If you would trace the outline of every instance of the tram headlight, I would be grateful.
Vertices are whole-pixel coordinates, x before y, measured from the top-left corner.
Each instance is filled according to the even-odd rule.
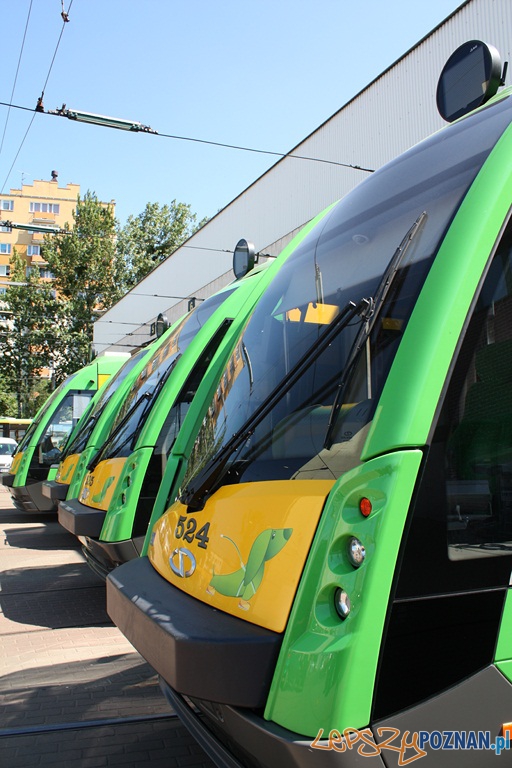
[[[351,563],[355,567],[360,567],[363,563],[365,559],[366,555],[366,551],[364,546],[362,542],[356,537],[352,537],[349,542],[348,547],[348,556]]]
[[[338,588],[335,593],[334,599],[336,611],[341,619],[346,619],[350,613],[351,609],[351,602],[347,592],[340,588]]]

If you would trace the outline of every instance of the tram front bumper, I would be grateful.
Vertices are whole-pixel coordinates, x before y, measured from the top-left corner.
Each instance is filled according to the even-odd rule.
[[[158,574],[147,558],[142,557],[120,566],[107,577],[107,610],[112,619],[134,646],[172,688],[185,695],[243,707],[260,708],[265,704],[275,668],[282,639],[281,635],[221,612],[175,588]]]
[[[9,486],[10,493],[15,507],[23,511],[33,513],[40,513],[44,514],[56,511],[56,505],[42,494],[42,482],[38,481],[20,486]]]
[[[58,519],[60,524],[70,532],[76,536],[87,536],[99,538],[106,514],[104,510],[89,507],[83,504],[77,499],[70,500],[61,500],[58,504]]]
[[[56,506],[60,500],[65,500],[69,488],[69,484],[61,483],[51,480],[47,480],[43,482],[42,489],[42,493],[46,498],[51,499]]]
[[[10,489],[13,485],[15,474],[7,473],[8,474],[4,474],[0,475],[0,483],[5,487],[9,487]]]
[[[294,733],[264,719],[261,713],[267,698],[281,644],[282,636],[219,611],[178,590],[159,575],[145,556],[118,567],[107,577],[107,611],[112,619],[139,652],[160,675],[162,690],[180,718],[198,741],[222,768],[319,768],[355,768],[366,762],[356,751],[348,748],[342,754],[329,748],[327,742],[321,741],[320,751],[312,747],[313,738]],[[384,768],[384,761],[377,755],[370,764],[376,768]]]
[[[120,565],[140,556],[140,549],[143,543],[133,539],[129,539],[121,541],[106,541],[100,540],[87,536],[80,536],[80,540],[82,544],[82,550],[88,564],[92,570],[104,580],[112,570]]]

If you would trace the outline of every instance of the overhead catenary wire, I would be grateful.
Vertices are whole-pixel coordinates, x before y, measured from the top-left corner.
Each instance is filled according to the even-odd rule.
[[[29,23],[32,8],[33,0],[30,0],[26,23],[19,56],[11,94],[11,103],[13,99],[18,76],[25,43],[27,31]],[[0,155],[2,151],[9,119],[10,113],[10,109],[9,107],[7,114],[3,132],[2,137],[0,144]]]
[[[22,287],[34,290],[41,290],[41,288],[47,288],[52,290],[53,280],[48,282],[44,282],[41,284],[32,284],[24,282],[18,282],[12,281],[0,282],[0,288]],[[195,296],[179,296],[160,294],[155,293],[151,294],[132,291],[131,295],[155,298],[164,298],[187,301],[193,299],[197,301],[203,301],[206,299]],[[98,320],[94,322],[105,322],[117,323],[117,321],[105,320]],[[138,325],[135,323],[125,323],[132,325]]]
[[[285,159],[289,159],[322,163],[356,170],[367,173],[373,173],[374,169],[367,168],[360,165],[347,163],[328,159],[296,154],[292,152],[283,153],[275,151],[220,142],[192,137],[181,136],[172,134],[160,133],[156,131],[144,131],[145,135],[151,135],[174,140],[185,141],[241,151],[268,155]],[[11,108],[37,112],[44,114],[49,114],[66,116],[63,110],[57,110],[53,112],[47,112],[42,108],[31,109],[23,106],[0,101],[0,106],[6,106]]]
[[[41,100],[43,99],[44,95],[49,79],[56,57],[58,49],[59,48],[66,22],[69,21],[68,15],[71,8],[73,4],[73,0],[70,0],[70,2],[67,14],[65,14],[66,18],[63,17],[63,22],[61,30],[56,46],[51,62],[45,82],[43,87],[41,96]]]
[[[206,299],[202,298],[193,296],[182,297],[184,296],[176,296],[168,295],[153,293],[154,294],[138,292],[132,290],[130,293],[131,296],[136,296],[156,298],[163,298],[181,300],[188,301],[186,300],[194,299],[198,301],[203,301]]]
[[[369,173],[373,173],[375,169],[370,169],[359,165],[346,163],[342,162],[291,153],[285,153],[243,146],[190,137],[179,136],[170,134],[156,133],[156,135],[164,138],[199,143],[242,151],[269,155],[281,158],[288,158],[329,164],[344,167]]]
[[[9,170],[0,191],[0,194],[3,193],[5,187],[30,130],[34,121],[36,113],[45,110],[42,106],[45,91],[56,57],[66,23],[69,19],[63,17],[63,22],[61,30],[52,58],[42,91],[37,103],[38,107],[32,110],[34,113],[25,133]],[[74,0],[70,0],[67,16]],[[10,104],[13,109],[15,105]],[[28,18],[27,20],[27,28],[28,26]],[[25,36],[27,30],[25,28]]]

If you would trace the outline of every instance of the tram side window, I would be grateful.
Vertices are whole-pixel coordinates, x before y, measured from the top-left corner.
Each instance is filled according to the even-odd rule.
[[[397,598],[508,585],[512,563],[512,225],[508,226],[486,276],[464,333],[432,439],[415,503],[408,534],[404,542],[402,563],[397,588]]]
[[[449,434],[445,450],[448,559],[455,561],[512,554],[512,248],[508,239],[497,253],[485,282],[472,318],[460,357],[465,369],[453,378],[445,405],[444,421],[449,423]]]
[[[471,312],[454,364],[428,451],[401,549],[395,593],[381,658],[380,678],[375,704],[376,719],[423,700],[484,668],[492,661],[505,592],[509,585],[512,562],[512,225],[501,241]],[[444,599],[431,599],[441,594]]]
[[[143,481],[137,505],[133,529],[133,536],[145,536],[152,508],[158,493],[169,457],[184,420],[197,391],[207,371],[215,353],[232,321],[225,321],[219,328],[205,348],[183,385],[174,403],[170,409],[160,429]]]

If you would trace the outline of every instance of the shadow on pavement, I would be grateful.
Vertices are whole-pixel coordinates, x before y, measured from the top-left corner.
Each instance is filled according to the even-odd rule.
[[[160,690],[155,672],[138,654],[129,653],[33,668],[12,672],[0,678],[1,703],[0,708],[0,736],[6,729],[20,729],[41,725],[79,723],[85,721],[153,715],[158,714],[167,715],[172,714],[172,710]]]
[[[13,622],[13,628],[4,630],[6,634],[22,631],[22,625],[58,629],[74,627],[87,627],[103,625],[113,625],[105,610],[105,585],[99,578],[89,574],[89,567],[84,563],[11,570],[2,574],[2,590],[0,594],[0,606],[3,616],[0,616],[0,625],[6,621]]]
[[[3,534],[3,540],[4,544],[12,548],[45,550],[50,548],[53,549],[80,549],[80,543],[77,538],[67,531],[56,521],[47,522],[44,526],[36,525],[4,529]],[[0,513],[0,522],[6,524],[5,516]],[[28,522],[33,523],[43,523],[46,521],[34,520],[33,518]],[[12,522],[22,522],[17,520]]]

